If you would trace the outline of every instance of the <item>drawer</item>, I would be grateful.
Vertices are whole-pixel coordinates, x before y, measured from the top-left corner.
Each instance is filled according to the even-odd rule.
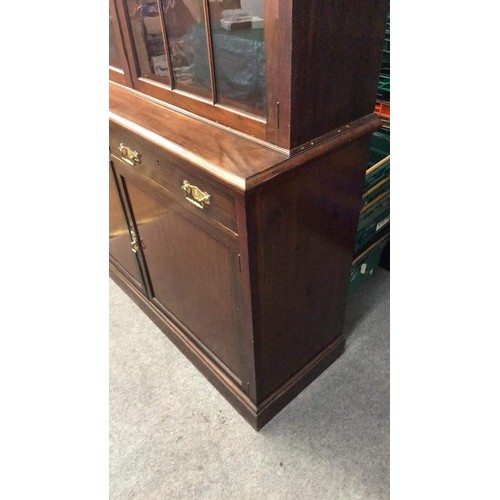
[[[212,180],[206,175],[198,171],[184,160],[166,151],[158,145],[115,123],[110,121],[110,152],[119,161],[129,165],[136,172],[156,182],[173,195],[174,199],[199,215],[210,219],[221,224],[237,234],[236,204],[234,196]]]

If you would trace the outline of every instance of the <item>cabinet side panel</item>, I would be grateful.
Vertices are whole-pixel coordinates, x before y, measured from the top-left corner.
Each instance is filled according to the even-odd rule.
[[[311,140],[372,112],[375,105],[388,7],[388,0],[310,0],[306,2],[294,1],[293,7],[292,90],[291,141],[292,148]]]
[[[306,163],[293,171],[278,177],[248,194],[248,239],[249,243],[255,340],[258,404],[263,401],[337,338],[342,333],[348,286],[368,151],[369,136],[365,136],[348,146]]]

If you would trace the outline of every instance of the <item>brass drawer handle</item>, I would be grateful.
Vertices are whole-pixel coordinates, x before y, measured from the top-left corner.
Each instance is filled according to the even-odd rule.
[[[122,160],[129,164],[129,165],[133,166],[137,163],[141,163],[141,156],[138,152],[134,151],[120,143],[120,145],[118,148],[119,152],[120,150]]]
[[[205,205],[211,205],[211,195],[201,190],[197,187],[192,185],[185,179],[181,188],[185,191],[186,195],[186,199],[192,204],[203,210]]]

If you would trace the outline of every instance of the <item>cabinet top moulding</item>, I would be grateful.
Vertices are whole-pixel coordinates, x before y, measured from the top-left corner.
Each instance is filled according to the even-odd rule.
[[[310,160],[349,143],[357,138],[380,128],[381,120],[377,115],[371,114],[338,129],[323,142],[314,148],[292,156],[281,152],[255,141],[230,132],[212,124],[175,111],[151,101],[143,99],[114,84],[110,84],[110,120],[134,132],[148,141],[152,141],[168,152],[184,159],[201,170],[206,172],[237,192],[244,193],[268,181],[276,176],[299,166],[306,160]]]
[[[123,73],[114,72],[110,78],[135,92],[241,132],[294,154],[327,137],[343,126],[372,113],[376,98],[389,0],[263,0],[257,1],[225,0],[221,3],[210,0],[178,0],[173,2],[137,0],[110,0],[110,14],[116,38],[120,45]],[[221,28],[220,6],[253,8],[256,4],[257,17],[263,16],[263,27],[239,31],[226,31]],[[182,64],[177,62],[180,56],[188,58]]]

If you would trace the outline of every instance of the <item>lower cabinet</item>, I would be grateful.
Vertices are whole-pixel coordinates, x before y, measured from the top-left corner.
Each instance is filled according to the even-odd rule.
[[[115,116],[110,121],[110,272],[112,277],[155,323],[254,428],[260,429],[343,352],[345,341],[342,331],[371,131],[378,127],[379,121],[375,115],[338,131],[338,135],[301,153],[290,156],[155,106],[145,120],[149,126],[157,114],[168,113],[169,120],[159,120],[154,131]],[[196,142],[191,145],[183,128],[187,124]],[[163,128],[165,123],[178,123],[167,135]]]
[[[236,234],[226,229],[214,227],[201,218],[203,210],[187,203],[182,186],[178,186],[180,196],[176,199],[167,191],[136,174],[129,166],[120,165],[118,158],[114,162],[118,182],[137,241],[137,258],[144,268],[143,275],[146,279],[145,288],[149,290],[150,301],[214,362],[237,385],[242,386],[244,376],[242,365],[242,316],[239,256]],[[129,261],[133,260],[129,242]]]

